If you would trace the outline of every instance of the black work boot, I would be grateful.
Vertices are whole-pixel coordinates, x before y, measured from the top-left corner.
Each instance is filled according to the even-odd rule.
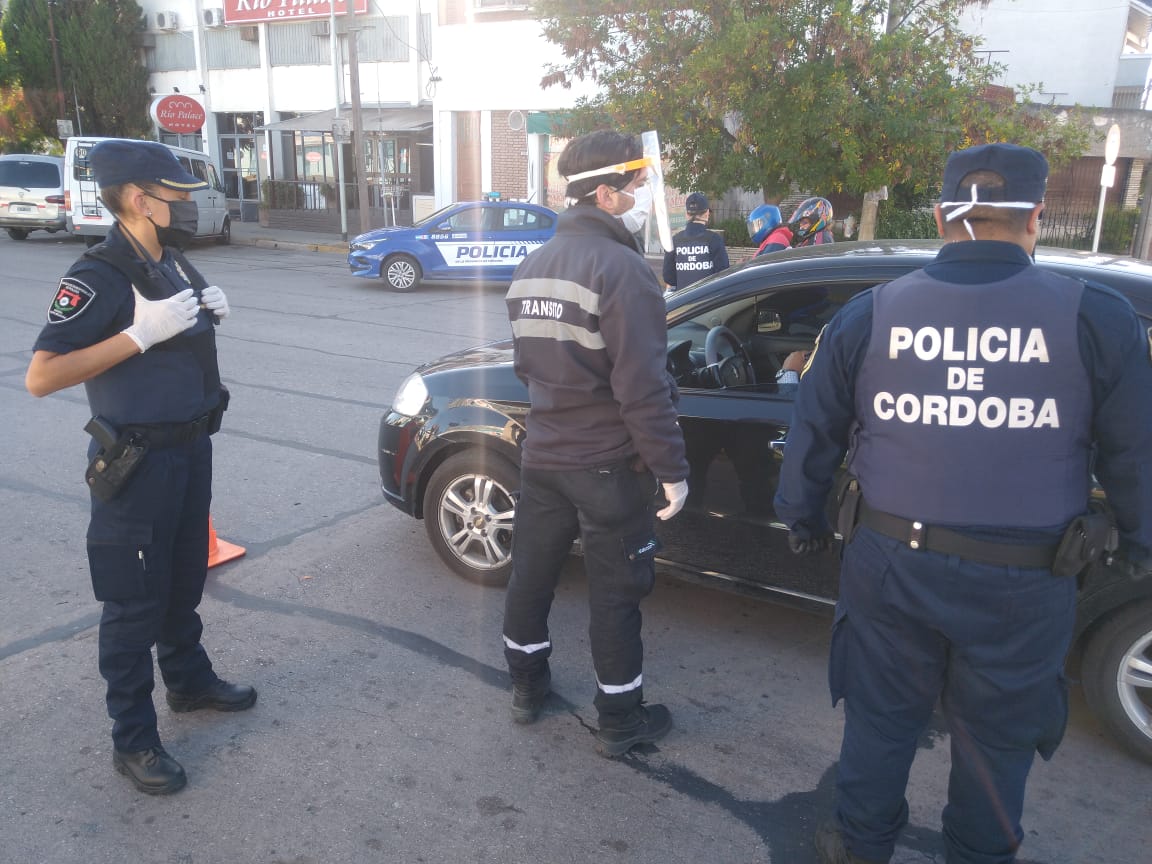
[[[872,859],[865,859],[855,855],[847,850],[844,844],[842,835],[837,823],[834,819],[830,819],[818,826],[814,839],[814,844],[821,864],[883,864]]]
[[[513,696],[511,710],[512,718],[516,723],[529,724],[536,721],[550,692],[550,684],[551,680],[549,667],[545,666],[542,674],[531,679],[513,680]]]
[[[228,712],[246,710],[256,702],[257,694],[253,687],[246,685],[235,685],[218,678],[213,684],[198,693],[192,694],[177,693],[169,690],[166,695],[167,703],[173,712],[181,713],[204,709]]]
[[[621,756],[638,744],[655,742],[665,736],[672,727],[672,719],[669,711],[664,705],[658,704],[645,705],[641,704],[630,712],[617,719],[607,721],[602,719],[600,728],[596,735],[597,742],[596,746],[597,752],[606,757],[614,757]]]
[[[113,764],[116,770],[130,779],[139,791],[155,795],[169,794],[181,790],[186,784],[186,775],[182,766],[167,753],[162,746],[158,745],[145,750],[133,752],[125,752],[113,749]]]

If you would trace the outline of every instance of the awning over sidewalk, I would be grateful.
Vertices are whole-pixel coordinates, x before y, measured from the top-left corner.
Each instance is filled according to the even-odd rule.
[[[361,124],[366,133],[421,131],[433,126],[432,107],[400,107],[370,103],[361,105]],[[337,109],[333,108],[259,126],[256,131],[313,132],[332,132]],[[340,117],[351,123],[351,106],[346,103],[341,106]]]

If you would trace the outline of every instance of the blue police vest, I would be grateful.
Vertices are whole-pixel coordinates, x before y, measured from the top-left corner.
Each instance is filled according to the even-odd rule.
[[[215,408],[221,398],[213,314],[201,309],[194,327],[116,365],[84,382],[91,410],[115,425],[188,422]],[[201,291],[207,283],[182,254],[169,250],[173,260],[164,259],[158,271],[138,280],[137,287],[147,299],[162,299],[176,293],[187,285]],[[131,324],[131,305],[125,308],[127,317],[113,326],[117,331]],[[108,274],[112,279],[128,281],[128,277],[117,269]],[[176,271],[173,259],[181,264],[180,271]]]
[[[674,238],[676,280],[676,288],[682,289],[715,272],[716,268],[713,247],[716,241],[702,225],[698,231],[681,231]]]
[[[866,502],[876,509],[931,524],[1019,527],[1059,526],[1085,510],[1089,492],[1092,401],[1089,377],[1079,352],[1077,318],[1083,286],[1080,282],[1032,267],[1004,281],[971,285],[944,284],[919,271],[873,290],[872,340],[855,382],[856,436],[850,469],[859,479]]]

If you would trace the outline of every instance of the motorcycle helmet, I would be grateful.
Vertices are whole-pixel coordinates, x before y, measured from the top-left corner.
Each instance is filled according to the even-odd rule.
[[[782,222],[782,216],[778,207],[770,204],[764,204],[754,209],[747,218],[747,227],[749,236],[753,244],[758,246],[767,237],[770,232]]]
[[[798,205],[793,213],[789,223],[793,228],[793,243],[795,244],[821,232],[830,225],[834,218],[832,206],[827,199],[820,197],[813,197],[803,201]],[[806,218],[810,221],[808,227],[802,231],[798,226],[799,221]]]

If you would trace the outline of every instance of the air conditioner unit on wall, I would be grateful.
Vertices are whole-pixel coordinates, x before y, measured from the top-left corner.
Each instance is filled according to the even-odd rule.
[[[314,21],[313,28],[314,34],[319,37],[328,37],[330,34],[330,23],[328,20]]]
[[[223,8],[215,8],[205,8],[202,13],[204,26],[209,27],[221,27],[225,25]]]
[[[173,30],[177,29],[179,25],[177,12],[172,11],[162,11],[155,14],[155,24],[157,29],[164,30]]]

